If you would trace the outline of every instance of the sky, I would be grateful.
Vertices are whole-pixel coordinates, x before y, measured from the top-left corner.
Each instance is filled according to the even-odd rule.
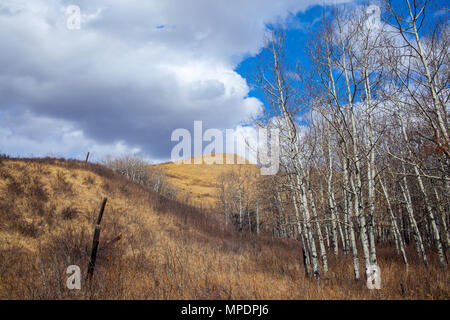
[[[302,51],[309,35],[317,24],[323,11],[325,0],[229,0],[225,1],[195,0],[153,0],[149,1],[89,0],[0,0],[0,152],[12,156],[34,157],[50,156],[83,159],[88,151],[95,162],[108,155],[139,154],[155,162],[168,160],[175,143],[171,141],[171,133],[179,127],[192,131],[194,120],[202,120],[204,130],[208,128],[245,130],[249,119],[260,114],[264,107],[264,96],[253,87],[250,79],[255,70],[255,65],[264,43],[264,36],[269,24],[279,24],[286,28],[290,61],[298,60],[303,64],[309,64]],[[73,13],[66,10],[71,4],[80,7],[81,20],[80,29],[68,29],[67,22]]]

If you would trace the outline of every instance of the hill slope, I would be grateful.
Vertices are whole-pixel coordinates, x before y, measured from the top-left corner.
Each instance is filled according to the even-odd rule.
[[[131,182],[99,165],[55,159],[2,159],[0,165],[0,298],[31,298],[35,299],[74,298],[151,299],[206,298],[292,298],[291,278],[299,272],[296,243],[292,242],[272,243],[271,239],[259,241],[245,239],[230,231],[224,231],[211,215],[203,213],[192,207],[166,199],[146,188]],[[103,197],[109,198],[102,222],[102,230],[93,286],[90,290],[66,290],[65,285],[65,271],[68,265],[78,265],[85,276],[89,259],[94,223]],[[123,236],[116,242],[109,242],[119,235]],[[285,275],[280,277],[277,270],[282,270]]]
[[[183,197],[187,197],[195,204],[201,204],[207,207],[214,207],[216,202],[216,197],[219,187],[219,177],[223,174],[236,170],[237,166],[242,166],[259,174],[259,167],[254,164],[249,163],[249,161],[236,155],[232,155],[235,164],[226,164],[226,154],[217,154],[218,157],[223,156],[223,164],[207,164],[212,155],[203,155],[203,159],[199,157],[192,157],[190,162],[193,164],[185,164],[180,161],[176,163],[170,162],[154,165],[153,167],[160,169],[165,172],[169,182],[183,191]],[[202,164],[194,164],[196,160]],[[238,161],[244,164],[238,164]]]
[[[353,282],[350,257],[344,256],[337,262],[330,256],[330,274],[319,285],[304,276],[299,246],[296,241],[241,234],[225,229],[214,217],[188,205],[167,199],[142,186],[131,182],[100,165],[56,159],[0,159],[0,299],[304,299],[395,298],[448,298],[447,278],[436,269],[429,273],[413,265],[408,273],[404,272],[403,266],[390,257],[394,251],[380,249],[380,265],[383,272],[383,290],[367,290],[363,283]],[[92,284],[88,286],[82,281],[82,290],[68,290],[66,286],[66,267],[77,264],[85,277],[89,259],[95,220],[103,197],[109,198],[103,218],[99,250]],[[121,240],[113,241],[120,234]]]

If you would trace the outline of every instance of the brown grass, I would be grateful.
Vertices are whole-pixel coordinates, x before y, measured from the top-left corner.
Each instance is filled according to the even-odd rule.
[[[242,235],[229,230],[224,230],[213,214],[160,196],[148,189],[128,181],[102,166],[58,159],[2,159],[0,166],[0,298],[5,299],[449,299],[449,273],[439,269],[435,254],[430,252],[431,266],[428,271],[415,257],[414,248],[407,248],[411,266],[408,272],[392,248],[380,248],[378,252],[383,281],[381,290],[368,290],[363,283],[354,282],[351,257],[341,256],[337,262],[330,253],[330,272],[320,283],[305,277],[298,243],[294,241]],[[84,278],[87,269],[92,239],[93,228],[101,201],[105,195],[109,199],[102,222],[99,251],[93,281],[90,287],[82,283],[82,290],[67,290],[66,285],[66,268],[71,264],[80,265]],[[118,242],[110,242],[119,235],[123,235]]]
[[[194,164],[194,159],[199,157],[191,157],[191,164],[185,164],[179,161],[175,163],[169,162],[151,166],[160,169],[166,173],[169,182],[178,188],[182,191],[177,198],[185,201],[187,198],[193,205],[211,208],[215,208],[217,200],[216,197],[219,187],[219,178],[222,174],[230,172],[236,168],[236,164],[226,164],[226,154],[217,154],[222,157],[223,164],[206,164],[205,159],[210,157],[210,155],[203,155],[203,159],[198,160],[203,164]],[[259,167],[245,159],[234,155],[234,163],[238,163],[238,160],[242,162],[242,166],[259,173]]]

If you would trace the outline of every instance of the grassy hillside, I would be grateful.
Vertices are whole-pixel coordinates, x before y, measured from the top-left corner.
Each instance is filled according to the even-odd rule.
[[[169,162],[153,166],[165,172],[169,182],[182,191],[182,197],[187,197],[194,204],[201,204],[206,207],[214,207],[219,186],[219,177],[223,174],[235,169],[238,164],[238,156],[233,154],[234,164],[226,164],[226,154],[217,154],[218,157],[222,156],[223,160],[223,164],[207,164],[212,155],[203,155],[203,159],[198,159],[201,157],[192,157],[190,162],[193,164],[187,164],[180,162]],[[259,174],[259,167],[251,163],[247,160],[239,157],[242,166],[249,168]],[[194,164],[194,161],[201,162],[201,164]]]
[[[393,248],[380,249],[380,264],[383,276],[383,290],[366,290],[364,283],[354,283],[349,257],[341,258],[338,264],[330,256],[330,275],[318,284],[304,276],[299,247],[297,241],[242,235],[229,230],[224,230],[214,215],[175,201],[168,200],[146,188],[128,181],[103,166],[73,161],[53,159],[1,159],[0,166],[0,299],[103,299],[270,299],[427,298],[449,298],[447,274],[440,271],[432,255],[432,272],[425,272],[422,266],[415,267],[411,257],[412,268],[406,273],[403,265],[394,258]],[[92,286],[82,285],[82,290],[67,290],[66,285],[66,268],[70,265],[79,265],[85,277],[91,247],[94,224],[103,197],[107,197],[108,201],[102,222],[102,232]],[[121,239],[115,243],[110,241],[119,235]]]

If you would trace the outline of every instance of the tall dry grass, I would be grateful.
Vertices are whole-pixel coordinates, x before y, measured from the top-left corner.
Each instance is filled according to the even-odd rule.
[[[103,166],[59,159],[1,159],[0,167],[0,298],[5,299],[449,299],[449,273],[439,268],[434,252],[430,252],[432,266],[427,270],[415,256],[414,248],[407,248],[411,267],[407,271],[392,247],[378,249],[382,280],[382,290],[368,290],[363,282],[354,282],[351,258],[343,255],[337,260],[330,254],[330,273],[318,283],[304,275],[298,242],[291,240],[281,240],[263,236],[243,235],[224,228],[214,214],[161,196],[147,188],[129,181]],[[92,283],[88,285],[82,282],[82,290],[68,290],[66,286],[66,268],[70,265],[79,265],[85,277],[89,258],[94,224],[101,201],[105,195],[109,199],[102,222],[99,250]],[[118,242],[110,242],[119,235],[123,235]]]

